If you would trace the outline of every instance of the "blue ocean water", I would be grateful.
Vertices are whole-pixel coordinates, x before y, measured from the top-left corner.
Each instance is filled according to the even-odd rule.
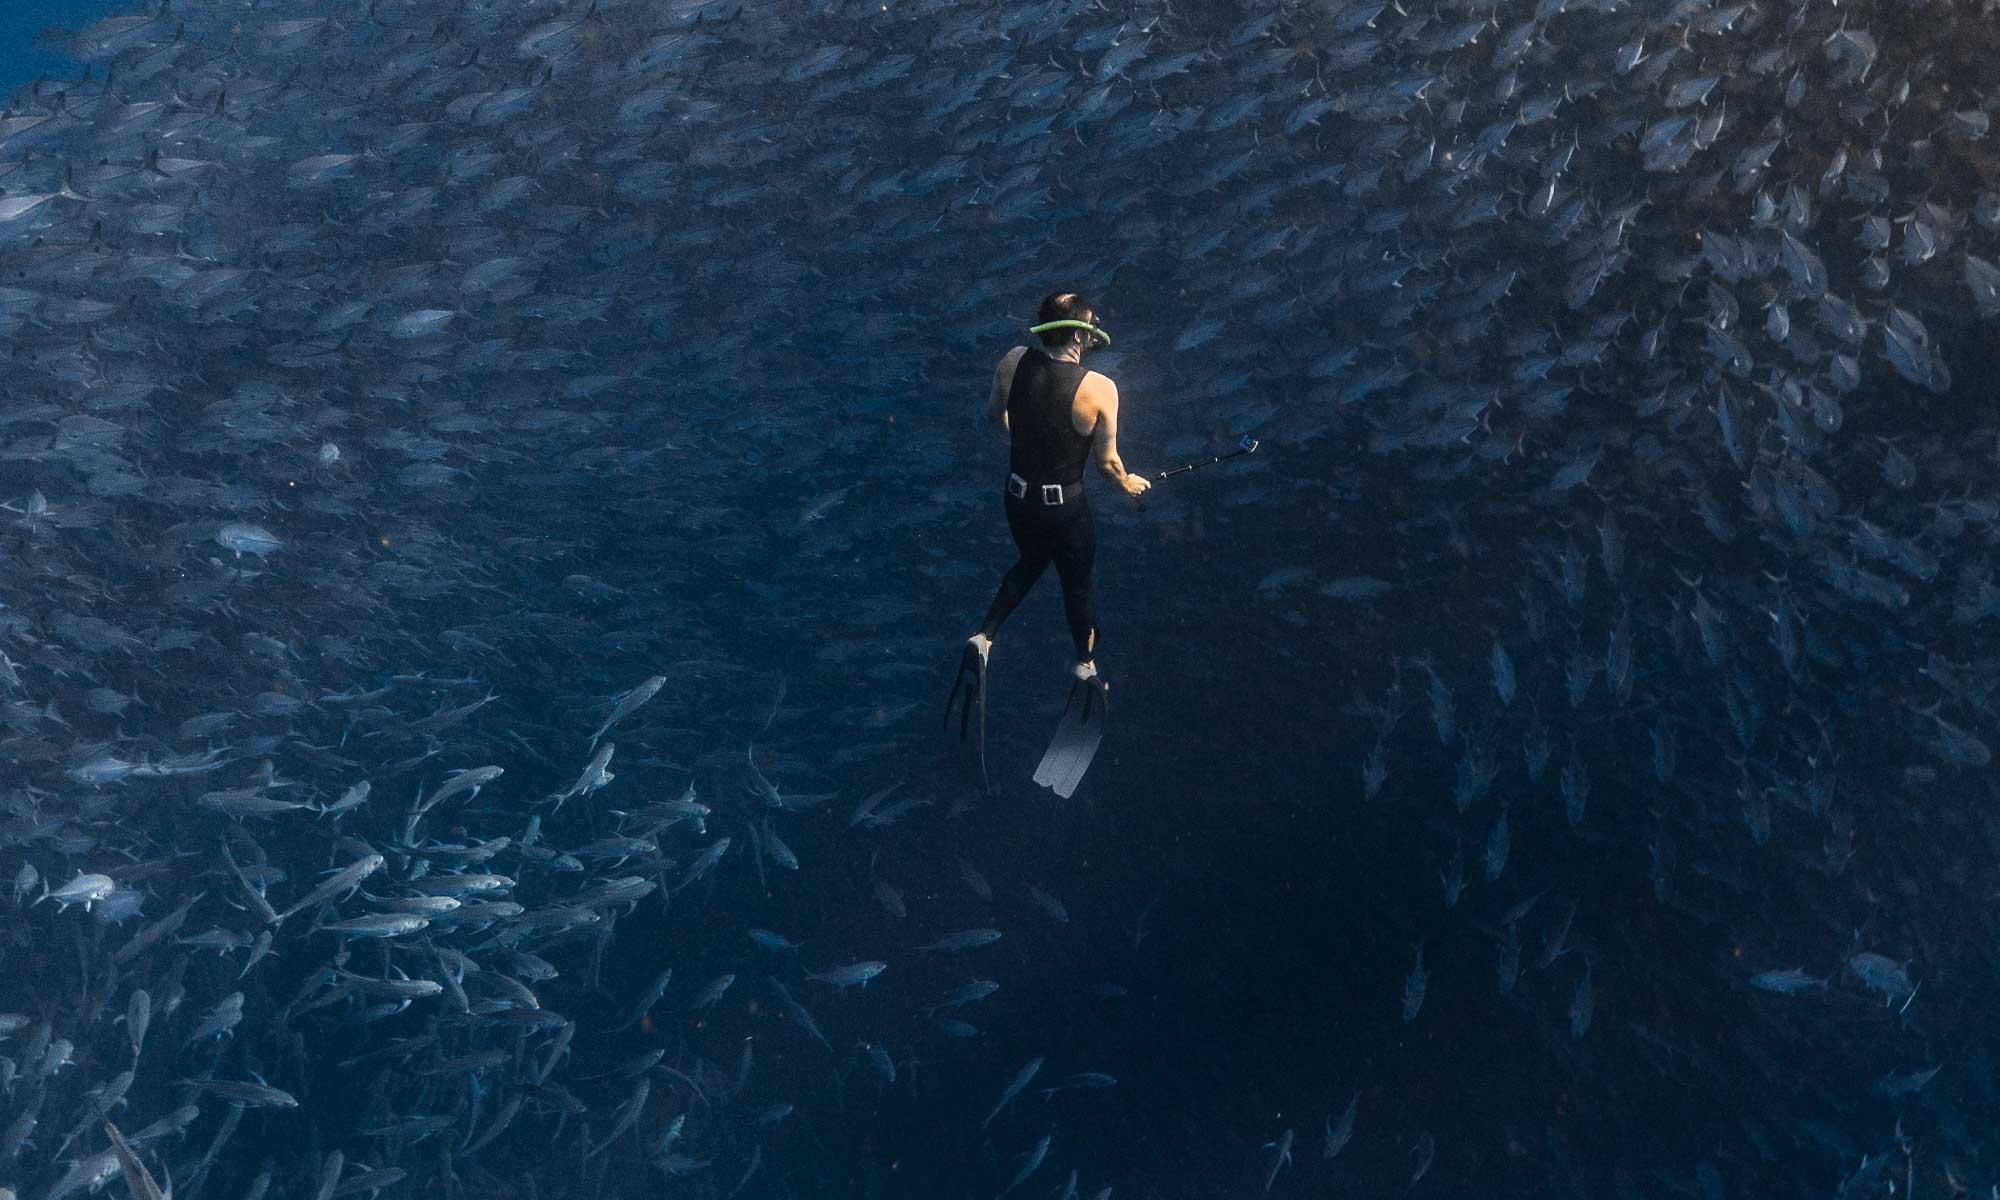
[[[56,80],[76,79],[83,65],[65,53],[59,45],[43,44],[42,33],[54,29],[79,29],[115,10],[115,0],[13,0],[0,15],[0,88],[8,92],[41,76]]]
[[[0,1200],[146,1193],[147,1173],[190,1197],[562,1197],[1869,1196],[1992,1191],[1992,755],[1998,424],[1981,387],[2000,295],[2000,166],[1990,136],[1991,6],[1878,2],[1160,3],[309,1],[8,11],[13,99],[0,131]],[[984,794],[968,747],[937,719],[958,651],[1015,555],[999,499],[1008,443],[983,417],[994,363],[1062,289],[1085,291],[1115,341],[1086,363],[1118,381],[1124,463],[1147,476],[1260,437],[1258,453],[1166,479],[1136,502],[1091,472],[1106,740],[1074,799],[1032,785],[1071,665],[1056,579],[1044,577],[995,644]],[[30,48],[52,22],[77,60]]]

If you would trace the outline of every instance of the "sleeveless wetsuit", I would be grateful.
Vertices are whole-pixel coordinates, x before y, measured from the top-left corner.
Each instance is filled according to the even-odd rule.
[[[1092,438],[1076,432],[1070,418],[1071,405],[1086,369],[1077,363],[1055,359],[1038,347],[1030,347],[1017,364],[1006,403],[1011,440],[1010,475],[1003,492],[1006,517],[1020,557],[1004,576],[979,632],[991,638],[1052,562],[1062,583],[1064,605],[1078,663],[1093,661],[1095,621],[1090,581],[1096,546],[1095,522],[1081,486]]]

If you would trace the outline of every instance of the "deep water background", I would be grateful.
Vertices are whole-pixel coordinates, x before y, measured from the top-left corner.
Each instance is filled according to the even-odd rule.
[[[44,30],[79,29],[117,9],[116,0],[11,0],[0,12],[0,88],[10,94],[15,87],[44,76],[53,81],[78,78],[84,66],[63,52],[59,38],[44,38]]]
[[[818,951],[875,953],[885,921],[867,899],[871,875],[889,877],[941,929],[985,920],[966,906],[958,855],[984,863],[999,894],[992,908],[1009,935],[981,968],[1006,982],[977,1012],[985,1037],[972,1047],[896,1025],[897,1087],[876,1088],[852,1067],[844,1034],[880,1010],[907,1014],[935,993],[896,953],[894,968],[866,990],[810,998],[842,1055],[828,1104],[773,1159],[792,1195],[990,1196],[1012,1158],[1053,1127],[1064,1169],[1080,1163],[1124,1197],[1254,1195],[1268,1159],[1261,1147],[1294,1128],[1296,1165],[1272,1195],[1400,1195],[1413,1144],[1434,1136],[1438,1155],[1422,1189],[1463,1196],[1831,1196],[1865,1156],[1955,1122],[1954,1144],[1990,1146],[1992,952],[1979,906],[1999,881],[1990,824],[1974,806],[1990,792],[1981,775],[1910,776],[1905,759],[1861,739],[1840,746],[1852,868],[1839,838],[1801,805],[1780,808],[1779,834],[1767,848],[1715,822],[1654,833],[1671,793],[1652,778],[1645,744],[1656,712],[1590,703],[1532,785],[1519,768],[1518,735],[1498,739],[1503,766],[1474,821],[1450,813],[1460,746],[1437,738],[1412,647],[1426,647],[1456,688],[1462,723],[1568,716],[1558,646],[1588,630],[1594,647],[1621,607],[1601,573],[1575,612],[1550,604],[1555,635],[1532,650],[1520,631],[1524,598],[1562,545],[1594,545],[1591,522],[1658,502],[1658,524],[1626,528],[1656,590],[1629,599],[1661,617],[1644,631],[1638,691],[1669,706],[1709,687],[1666,652],[1668,612],[1689,636],[1670,572],[1755,579],[1764,548],[1747,538],[1732,549],[1689,536],[1691,486],[1633,471],[1645,502],[1618,495],[1500,504],[1498,479],[1322,437],[1328,402],[1273,390],[1279,432],[1254,457],[1169,481],[1141,504],[1091,482],[1101,526],[1102,666],[1114,685],[1112,732],[1075,802],[1058,802],[1024,784],[1061,700],[1067,645],[1052,577],[1007,625],[993,657],[995,773],[1012,781],[994,798],[972,796],[956,746],[920,756],[905,737],[929,737],[955,649],[1013,554],[992,494],[1005,447],[980,420],[990,363],[1051,287],[1085,280],[1116,338],[1128,464],[1149,472],[1226,447],[1256,420],[1257,399],[1215,403],[1201,389],[1218,370],[1294,369],[1293,347],[1241,327],[1193,352],[1175,336],[1213,297],[1166,294],[1172,255],[1120,262],[1107,248],[1114,219],[1073,211],[1059,235],[998,278],[987,263],[1028,252],[1014,232],[956,230],[968,257],[948,265],[997,293],[971,314],[947,305],[960,277],[869,298],[849,313],[787,307],[794,278],[706,277],[682,321],[645,329],[662,347],[643,390],[601,404],[618,418],[574,444],[552,435],[540,455],[480,468],[462,487],[403,494],[407,508],[365,514],[385,551],[404,520],[427,524],[495,557],[465,568],[495,595],[402,596],[367,618],[396,636],[382,670],[443,670],[439,646],[476,609],[483,622],[524,614],[505,665],[480,664],[503,701],[483,720],[521,735],[506,795],[540,795],[573,776],[592,719],[551,699],[598,698],[660,668],[670,687],[641,722],[619,732],[621,787],[676,790],[691,773],[719,795],[740,793],[745,744],[788,793],[838,791],[840,807],[904,773],[935,800],[871,858],[838,820],[786,829],[809,865],[799,885],[761,889],[742,860],[663,912],[647,907],[624,919],[602,993],[569,1013],[592,1032],[579,1038],[576,1074],[589,1075],[650,1044],[783,1044],[762,999],[602,1037],[659,963],[689,945],[740,944],[740,926],[784,929]],[[1959,384],[1920,407],[1896,390],[1851,401],[1848,437],[1928,437],[1941,495],[1991,469],[1991,326],[1948,343]],[[1114,1102],[1071,1092],[1001,1123],[1005,1139],[938,1137],[973,1126],[999,1085],[1027,1054],[1119,1076]],[[45,25],[80,27],[112,6],[23,2],[0,11],[0,85],[75,78],[81,65],[34,47]],[[381,1102],[334,1065],[377,1034],[315,1023],[300,1035],[323,1125],[349,1110],[358,1122]],[[1714,710],[1682,730],[1690,793],[1733,813],[1732,734]],[[1924,991],[1905,1014],[1842,978],[1842,963],[1859,948],[1921,962]],[[1974,657],[1981,628],[1899,633],[1894,618],[1864,611],[1813,614],[1843,647],[1870,644],[1840,622],[1888,629],[1951,656]],[[1494,987],[1498,911],[1542,894],[1522,929],[1522,978],[1509,996]],[[696,374],[705,344],[754,362],[700,404],[671,397],[681,370]],[[761,1055],[767,1098],[827,1090],[824,1066],[777,1051]],[[1526,682],[1511,714],[1493,714],[1484,660],[1495,639],[1510,639]],[[1832,989],[1808,1005],[1745,986],[1750,974],[1804,964]],[[419,423],[406,406],[383,401],[344,440],[350,470],[379,469],[365,455],[366,438]],[[1393,590],[1379,603],[1332,604],[1282,580],[1375,576]],[[1383,705],[1407,710],[1389,739],[1391,779],[1378,797],[1362,795],[1373,724]],[[1572,753],[1595,768],[1590,818],[1571,830],[1555,780]],[[327,603],[283,556],[260,599],[307,616]],[[1513,848],[1502,882],[1479,879],[1479,841],[1501,805]],[[1870,1091],[1888,1073],[1954,1065],[1919,1102]],[[1358,1091],[1356,1140],[1333,1165],[1319,1162],[1319,1136]],[[870,251],[829,240],[788,257],[837,277]],[[1596,1024],[1581,1042],[1567,1028],[1574,987],[1592,960]],[[1455,841],[1474,880],[1456,908],[1440,903],[1439,869]],[[1420,1020],[1405,1023],[1400,995],[1416,947],[1431,977]],[[1836,698],[1889,673],[1865,649],[1841,663]],[[1550,925],[1574,902],[1576,951],[1537,965]],[[757,236],[677,250],[708,271],[740,250],[767,250]],[[1875,458],[1822,463],[1851,496],[1868,496]],[[718,1119],[710,1152],[733,1172],[754,1143]],[[509,1139],[488,1166],[536,1178],[533,1141]],[[1047,881],[1072,919],[1048,922],[1021,887]],[[830,390],[877,388],[856,402],[843,390],[837,426],[818,426]],[[254,1150],[208,1194],[233,1196],[254,1169]],[[590,971],[588,944],[550,956],[573,978]],[[1648,842],[1665,847],[1670,885],[1649,880]],[[1957,1175],[1984,1186],[1992,1164],[1968,1153]],[[193,425],[203,396],[157,402]],[[1550,468],[1554,445],[1524,451],[1522,470]],[[745,994],[771,967],[743,952]],[[445,687],[420,696],[419,710],[465,698]],[[1644,190],[1645,178],[1594,181],[1608,192]],[[1189,5],[1218,31],[1238,15]],[[687,458],[642,456],[682,440]],[[1016,1195],[1045,1197],[1052,1170]],[[350,683],[335,667],[307,690]]]

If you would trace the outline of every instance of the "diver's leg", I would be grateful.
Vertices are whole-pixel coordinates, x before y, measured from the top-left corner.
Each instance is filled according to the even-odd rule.
[[[1092,585],[1092,574],[1097,541],[1094,516],[1087,506],[1081,506],[1064,525],[1053,557],[1062,584],[1065,613],[1072,637],[1080,678],[1089,675],[1083,669],[1093,663],[1097,628]]]
[[[1010,503],[1007,507],[1008,524],[1019,553],[1017,561],[1003,577],[995,596],[978,631],[990,644],[1002,624],[1025,597],[1050,564],[1057,550],[1057,543],[1042,524]]]
[[[969,735],[975,708],[978,715],[978,760],[983,789],[990,793],[992,786],[985,759],[985,730],[987,702],[987,659],[995,632],[1048,567],[1053,551],[1044,526],[1010,503],[1006,506],[1009,523],[1019,554],[1016,564],[1006,573],[979,631],[966,640],[958,672],[945,706],[945,722],[947,729],[962,689],[965,697],[962,705],[958,705],[961,741]]]
[[[996,637],[1000,627],[1025,597],[1050,563],[1051,557],[1045,553],[1030,556],[1025,552],[1003,577],[995,596],[978,630],[989,642]]]
[[[1091,580],[1096,542],[1094,519],[1087,508],[1070,514],[1055,562],[1062,580],[1066,615],[1071,629],[1077,661],[1073,679],[1055,735],[1033,779],[1065,799],[1072,795],[1101,743],[1108,706],[1108,685],[1096,672],[1094,660],[1096,625]]]

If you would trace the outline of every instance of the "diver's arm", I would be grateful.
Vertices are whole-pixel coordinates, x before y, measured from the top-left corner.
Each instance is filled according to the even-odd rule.
[[[1005,354],[996,367],[991,386],[987,408],[987,418],[1004,433],[1011,433],[1006,408],[1007,395],[1010,387],[1013,366],[1018,362],[1025,348],[1017,347]]]
[[[1118,394],[1115,384],[1106,378],[1097,399],[1097,416],[1092,436],[1092,445],[1098,467],[1129,495],[1136,496],[1147,490],[1151,485],[1150,481],[1141,476],[1128,473],[1119,455],[1116,443],[1118,404]]]

